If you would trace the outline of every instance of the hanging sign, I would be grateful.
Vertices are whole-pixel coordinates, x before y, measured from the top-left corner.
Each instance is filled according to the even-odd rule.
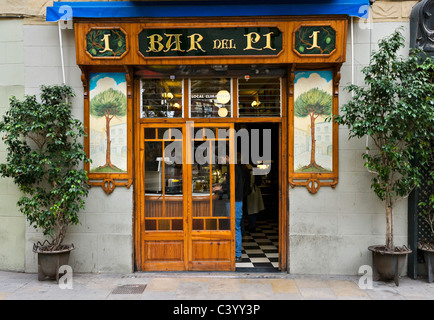
[[[187,29],[145,29],[140,32],[139,37],[139,52],[145,57],[191,57],[224,56],[277,56],[282,50],[282,33],[277,27],[247,27],[243,28],[209,28]]]

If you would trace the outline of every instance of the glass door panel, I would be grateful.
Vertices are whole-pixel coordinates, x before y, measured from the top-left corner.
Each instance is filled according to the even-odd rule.
[[[183,230],[183,164],[182,160],[183,146],[182,140],[172,138],[175,131],[183,133],[179,129],[163,128],[144,128],[144,171],[145,207],[145,231],[170,231],[174,230],[178,231]]]
[[[191,233],[189,243],[190,252],[189,270],[225,270],[229,271],[235,269],[235,248],[233,211],[234,199],[229,198],[229,192],[234,186],[231,180],[233,174],[229,160],[226,156],[233,145],[229,138],[229,129],[234,127],[231,125],[223,125],[219,127],[205,127],[195,128],[191,143],[193,160],[189,167],[191,171],[191,186],[190,197],[192,211],[191,216]]]
[[[224,139],[219,140],[215,135],[216,131],[209,128],[201,128],[196,131],[194,143],[194,162],[192,165],[192,208],[193,230],[210,230],[214,231],[221,230],[230,230],[230,200],[228,197],[227,188],[229,165],[226,161],[226,149],[229,149],[228,140]]]

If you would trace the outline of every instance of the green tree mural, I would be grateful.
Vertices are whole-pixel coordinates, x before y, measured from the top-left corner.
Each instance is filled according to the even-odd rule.
[[[115,117],[122,117],[126,115],[127,111],[127,103],[126,96],[121,91],[110,88],[96,95],[90,102],[90,114],[95,117],[99,118],[104,116],[106,123],[106,136],[107,140],[106,155],[106,163],[98,169],[107,168],[109,167],[117,172],[121,170],[111,163],[111,147],[110,128],[110,124],[111,120]]]
[[[320,170],[323,169],[321,166],[316,163],[315,156],[316,145],[315,132],[315,125],[316,119],[320,116],[330,116],[332,112],[332,98],[331,94],[317,88],[314,88],[300,95],[295,102],[295,116],[297,117],[304,118],[308,116],[310,117],[311,137],[311,158],[309,164],[301,169],[308,169],[315,168]]]

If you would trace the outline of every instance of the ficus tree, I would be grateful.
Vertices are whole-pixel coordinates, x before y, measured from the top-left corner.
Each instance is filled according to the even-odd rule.
[[[98,118],[103,117],[105,118],[106,133],[106,163],[100,168],[105,168],[109,167],[114,170],[119,170],[111,161],[111,145],[110,124],[111,120],[115,117],[122,117],[126,115],[127,109],[127,103],[126,96],[121,91],[111,88],[98,94],[90,100],[90,114],[93,116]]]
[[[332,96],[325,91],[317,88],[314,88],[300,95],[295,102],[294,109],[295,116],[301,118],[310,117],[311,143],[311,152],[310,163],[306,166],[302,169],[312,168],[321,169],[323,168],[317,164],[315,158],[316,147],[315,128],[316,121],[319,116],[329,117],[332,113]]]
[[[394,238],[394,204],[400,199],[407,196],[423,179],[421,167],[426,166],[433,152],[433,147],[431,143],[433,137],[434,115],[433,85],[430,80],[433,60],[429,58],[421,62],[421,49],[411,49],[407,59],[399,55],[399,50],[404,47],[404,38],[399,28],[390,36],[379,41],[379,49],[371,54],[370,64],[362,70],[365,82],[364,86],[352,85],[345,88],[354,94],[352,99],[341,108],[341,115],[333,116],[336,122],[349,128],[349,138],[360,138],[368,136],[376,148],[363,154],[365,165],[372,174],[371,187],[375,193],[385,204],[386,232],[385,251],[395,251]]]
[[[82,123],[72,117],[70,100],[74,95],[70,86],[41,86],[40,102],[35,96],[26,96],[22,102],[15,97],[10,98],[10,107],[0,122],[0,128],[7,151],[6,163],[0,164],[0,176],[12,178],[23,194],[17,203],[20,210],[34,228],[40,229],[49,240],[50,244],[40,249],[47,250],[58,250],[62,248],[62,243],[69,225],[79,224],[78,212],[84,207],[88,191],[87,174],[85,170],[79,168],[85,162],[89,161],[84,150],[81,140],[85,133]]]

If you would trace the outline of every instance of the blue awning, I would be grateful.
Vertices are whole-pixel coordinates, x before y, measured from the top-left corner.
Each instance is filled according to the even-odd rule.
[[[201,0],[189,1],[109,1],[77,2],[54,2],[53,7],[47,7],[46,21],[68,20],[72,18],[132,18],[145,17],[153,18],[204,17],[232,17],[263,16],[295,16],[318,15],[346,15],[367,18],[370,0],[275,0],[261,1],[257,0],[207,1]]]

